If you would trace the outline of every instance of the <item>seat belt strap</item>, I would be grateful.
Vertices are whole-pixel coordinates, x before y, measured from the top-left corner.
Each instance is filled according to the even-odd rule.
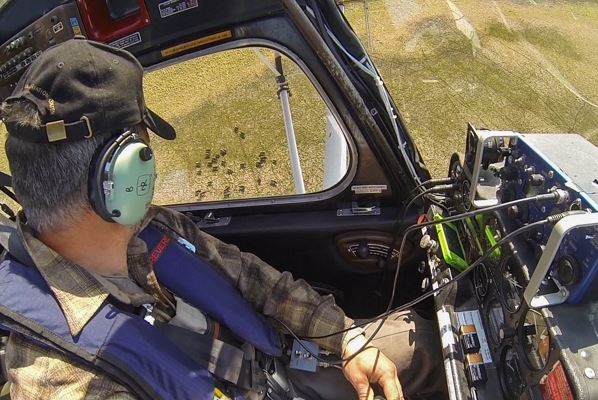
[[[154,325],[160,332],[192,359],[201,366],[209,371],[216,377],[227,381],[235,385],[239,385],[246,381],[241,374],[244,362],[244,353],[241,349],[217,339],[183,328],[173,325],[156,321]]]

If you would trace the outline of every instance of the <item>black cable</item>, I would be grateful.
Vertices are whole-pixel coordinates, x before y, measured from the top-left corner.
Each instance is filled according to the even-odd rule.
[[[377,316],[355,325],[349,328],[325,335],[317,336],[304,337],[304,339],[323,339],[361,327],[371,323],[381,318],[385,318],[395,312],[399,312],[409,308],[422,301],[441,291],[451,284],[458,281],[471,272],[474,268],[480,264],[494,252],[498,247],[511,240],[515,237],[527,231],[550,222],[552,222],[548,218],[522,227],[510,233],[501,239],[474,262],[465,270],[454,277],[453,279],[431,291],[427,292],[411,301],[404,304],[398,307],[388,310]]]
[[[561,194],[556,191],[548,193],[514,200],[509,202],[496,204],[496,205],[462,213],[444,218],[442,220],[425,222],[420,224],[413,225],[407,228],[404,233],[420,228],[422,228],[440,223],[448,223],[473,217],[477,215],[495,211],[526,203],[537,202],[548,200],[558,200]]]
[[[379,324],[363,345],[348,358],[338,361],[328,361],[321,358],[301,343],[302,339],[297,336],[292,329],[282,322],[277,319],[272,317],[286,329],[298,342],[306,351],[319,361],[333,365],[340,365],[351,360],[365,350],[378,333],[389,315],[395,312],[402,311],[428,298],[442,290],[449,285],[461,279],[492,254],[494,250],[514,237],[522,233],[549,222],[554,223],[568,214],[563,213],[548,219],[538,221],[522,227],[508,234],[494,245],[466,269],[451,280],[435,289],[420,296],[413,300],[393,309],[392,306],[396,292],[396,286],[405,243],[408,234],[418,229],[443,223],[453,222],[454,221],[472,217],[479,214],[498,210],[518,204],[552,199],[557,201],[561,195],[558,191],[526,198],[523,198],[489,207],[460,214],[441,220],[428,222],[411,226],[405,230],[399,251],[392,291],[386,311],[374,318],[348,328],[325,335],[315,336],[304,336],[303,340],[318,339],[323,339],[350,331],[361,327],[371,323],[376,320],[380,320]]]
[[[439,224],[451,222],[467,218],[473,217],[479,214],[495,211],[516,205],[530,202],[548,200],[558,200],[561,194],[555,191],[550,193],[538,195],[531,197],[514,200],[510,202],[497,204],[497,205],[460,214],[436,221],[431,221],[420,224],[413,225],[407,228],[403,235],[397,261],[397,266],[393,283],[393,287],[388,305],[386,311],[382,315],[387,315],[392,308],[392,304],[396,293],[397,282],[405,244],[408,234],[418,229]],[[330,337],[359,327],[355,326],[326,335],[315,337],[305,337],[305,339],[316,339]],[[381,318],[379,316],[374,319]],[[508,234],[505,238],[509,237]],[[519,230],[513,231],[518,232]]]
[[[455,184],[447,184],[445,185],[437,185],[433,187],[424,190],[416,195],[409,201],[404,209],[401,220],[401,222],[404,221],[408,211],[415,201],[422,197],[432,193],[448,192],[457,188]]]
[[[523,226],[508,234],[492,246],[481,256],[475,261],[467,267],[467,269],[460,273],[448,282],[429,292],[424,294],[413,300],[389,311],[394,312],[402,311],[426,299],[432,295],[440,291],[452,283],[460,279],[472,271],[476,267],[488,258],[497,248],[510,241],[517,236],[528,231],[551,222],[549,218],[534,222],[530,224]]]
[[[410,193],[412,193],[416,191],[420,188],[426,186],[430,186],[430,185],[434,186],[444,184],[451,184],[455,183],[455,179],[453,178],[448,177],[446,178],[435,178],[429,179],[421,183],[411,190]]]
[[[297,341],[300,346],[318,361],[334,366],[342,365],[349,362],[363,351],[367,350],[368,346],[375,337],[383,325],[386,320],[386,316],[375,319],[380,319],[380,323],[361,347],[348,357],[337,361],[322,358],[317,354],[315,354],[300,341],[312,338],[324,338],[332,336],[352,330],[362,326],[362,324],[351,327],[326,336],[310,337],[306,337],[300,338],[293,330],[280,320],[274,317],[269,317],[271,318],[283,326]]]
[[[449,212],[449,207],[444,204],[442,204],[442,200],[432,198],[431,196],[426,196],[426,200],[442,209],[444,211],[448,214]]]
[[[447,184],[440,187],[432,187],[421,192],[412,198],[405,207],[401,218],[395,226],[397,226],[396,231],[384,264],[383,273],[385,273],[390,267],[393,252],[392,251],[397,245],[402,226],[401,226],[404,222],[409,209],[416,200],[424,196],[432,203],[437,205],[444,210],[448,212],[447,207],[444,206],[435,201],[428,198],[427,195],[433,193],[454,190],[455,188],[454,184]],[[442,181],[442,179],[430,179],[419,185],[420,188],[423,184]]]
[[[500,203],[496,205],[448,217],[438,221],[432,221],[410,226],[404,232],[399,251],[396,270],[388,306],[387,311],[392,307],[392,303],[394,300],[402,258],[404,248],[408,234],[416,230],[418,230],[428,226],[436,225],[442,223],[448,223],[473,217],[479,214],[491,212],[521,204],[532,202],[547,200],[558,200],[562,194],[557,191],[530,197],[518,199],[505,203]]]

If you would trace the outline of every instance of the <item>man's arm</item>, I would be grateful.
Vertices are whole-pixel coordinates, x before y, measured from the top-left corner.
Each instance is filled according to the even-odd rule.
[[[223,271],[239,289],[245,299],[264,315],[278,319],[291,328],[297,335],[304,336],[326,335],[349,327],[353,323],[335,303],[333,296],[321,296],[304,280],[295,280],[289,272],[280,272],[252,254],[240,251],[236,246],[225,243],[198,229],[192,221],[180,213],[163,208],[155,207],[150,210],[156,220],[167,225],[180,235],[190,241],[196,246],[198,254]],[[343,333],[328,338],[315,340],[326,349],[341,355]]]
[[[6,365],[11,385],[10,391],[12,399],[24,400],[81,399],[85,398],[123,400],[132,400],[136,398],[125,387],[115,382],[107,376],[82,366],[59,353],[33,344],[18,334],[11,334],[6,349]]]
[[[321,296],[304,280],[294,280],[290,273],[276,270],[253,254],[242,252],[234,245],[227,244],[199,230],[192,221],[180,213],[162,208],[152,208],[151,213],[154,217],[194,244],[199,255],[203,257],[226,273],[249,302],[260,312],[283,322],[299,336],[317,336],[330,334],[350,327],[353,323],[335,303],[332,295]],[[343,365],[343,372],[356,390],[360,400],[373,400],[373,393],[369,384],[376,383],[382,387],[388,400],[402,400],[401,388],[397,377],[396,366],[377,349],[372,346],[367,350],[359,353],[350,361]],[[315,341],[321,346],[342,356],[347,357],[360,350],[364,340],[360,331],[351,331]]]

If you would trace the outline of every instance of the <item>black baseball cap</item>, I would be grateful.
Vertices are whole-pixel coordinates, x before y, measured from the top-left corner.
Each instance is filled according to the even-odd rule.
[[[149,130],[166,139],[174,139],[176,135],[174,128],[168,123],[146,107],[142,88],[143,69],[138,60],[129,52],[101,43],[87,40],[81,37],[69,40],[45,51],[32,64],[19,81],[13,92],[6,102],[27,101],[34,105],[41,115],[41,127],[35,130],[20,125],[18,121],[6,121],[8,133],[23,140],[38,143],[48,143],[63,140],[73,141],[94,136],[106,136],[143,122]]]

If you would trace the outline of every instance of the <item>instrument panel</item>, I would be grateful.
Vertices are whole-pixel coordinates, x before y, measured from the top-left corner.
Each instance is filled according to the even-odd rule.
[[[2,45],[0,53],[0,101],[9,96],[19,79],[31,63],[41,55],[43,51],[54,45],[65,41],[83,33],[81,21],[77,7],[73,2],[56,8],[28,26]]]
[[[469,126],[465,155],[456,155],[451,159],[449,174],[455,181],[455,191],[447,196],[444,208],[433,204],[428,211],[428,220],[438,221],[467,212],[467,218],[450,222],[450,229],[457,232],[452,241],[442,240],[448,231],[449,222],[426,232],[439,242],[437,246],[428,246],[428,264],[434,288],[447,285],[435,298],[450,399],[598,399],[598,382],[595,372],[598,367],[598,226],[597,190],[598,186],[598,149],[577,135],[524,135],[512,132],[477,130]],[[523,232],[490,252],[495,243],[521,228]],[[468,267],[483,255],[485,260],[470,271]],[[457,253],[462,256],[467,267],[454,260]],[[459,275],[459,282],[448,284]]]

